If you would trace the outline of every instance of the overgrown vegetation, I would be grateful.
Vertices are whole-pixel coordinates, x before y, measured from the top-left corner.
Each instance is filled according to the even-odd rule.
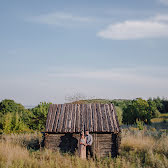
[[[140,168],[144,167],[155,168],[168,168],[168,132],[161,130],[157,130],[150,126],[146,127],[146,125],[143,130],[139,130],[137,127],[128,127],[122,129],[122,139],[121,144],[120,155],[116,158],[103,158],[95,160],[82,160],[76,155],[74,156],[66,154],[62,154],[58,152],[53,152],[46,149],[40,148],[40,143],[42,139],[42,135],[40,133],[18,134],[5,135],[1,135],[0,142],[0,167],[3,168],[10,168],[8,167],[17,168],[44,168],[48,167],[53,168],[67,168],[72,167],[81,168],[85,168],[89,167],[94,168]]]
[[[31,109],[27,109],[22,105],[17,103],[12,100],[8,100],[7,99],[0,101],[0,132],[3,133],[20,133],[38,131],[44,131],[49,105],[51,103],[48,103],[44,102]],[[164,99],[163,99],[158,98],[160,97],[156,98],[145,100],[138,98],[134,100],[124,100],[120,99],[116,100],[94,99],[84,100],[79,100],[71,103],[103,103],[101,104],[109,103],[113,103],[115,106],[120,125],[123,124],[136,124],[142,122],[142,126],[144,124],[151,124],[152,119],[157,117],[162,113],[168,112],[168,100]]]
[[[44,130],[46,120],[49,106],[49,103],[41,103],[35,107],[31,109],[25,109],[25,107],[20,104],[17,103],[12,100],[8,100],[6,99],[0,102],[0,132],[7,133],[17,133],[34,132],[32,131],[37,130],[41,131]]]
[[[147,100],[141,99],[143,98],[138,98],[133,100],[119,99],[112,100],[100,99],[94,99],[82,100],[78,100],[72,103],[78,104],[93,103],[101,103],[103,104],[108,103],[106,104],[112,103],[116,106],[115,107],[119,121],[120,124],[135,124],[138,122],[136,121],[141,121],[145,124],[151,124],[151,119],[158,117],[160,114],[161,113],[168,113],[168,100],[163,98],[164,99],[162,99],[158,97],[156,98],[150,98]]]
[[[49,106],[49,103],[42,103],[31,109],[26,109],[20,104],[16,103],[12,100],[4,100],[0,102],[0,127],[2,134],[0,136],[0,167],[5,168],[39,168],[48,167],[59,168],[70,167],[85,168],[89,167],[96,168],[139,168],[143,167],[156,168],[156,167],[163,168],[168,168],[168,112],[167,114],[168,100],[158,98],[146,100],[139,99],[131,100],[103,100],[99,99],[89,100],[81,100],[72,103],[114,103],[122,130],[121,137],[121,147],[119,153],[121,154],[116,158],[103,158],[95,160],[82,160],[76,155],[62,154],[58,152],[53,152],[49,150],[42,148],[42,135],[39,131],[43,131],[45,126],[46,119]],[[128,125],[131,122],[132,126]],[[123,125],[123,122],[127,124]]]

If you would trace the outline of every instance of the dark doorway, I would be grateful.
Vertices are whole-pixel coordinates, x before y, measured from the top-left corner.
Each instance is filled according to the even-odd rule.
[[[117,135],[116,134],[112,134],[112,142],[111,151],[111,155],[113,158],[117,156],[118,155],[118,151],[117,140]]]
[[[69,152],[67,153],[74,154],[76,150],[78,147],[78,140],[75,138],[74,138],[72,133],[67,133],[63,136],[61,136],[61,141],[59,147],[61,152],[65,153]]]

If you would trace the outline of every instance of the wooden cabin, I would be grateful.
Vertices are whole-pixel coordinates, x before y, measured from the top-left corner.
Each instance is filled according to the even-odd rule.
[[[115,109],[112,104],[51,104],[49,108],[48,116],[47,117],[45,135],[44,144],[46,148],[54,150],[58,150],[62,152],[68,152],[74,154],[78,150],[80,135],[81,131],[89,130],[90,133],[93,137],[93,142],[92,146],[94,155],[96,157],[103,157],[110,156],[114,157],[118,155],[119,146],[120,142],[120,129]]]

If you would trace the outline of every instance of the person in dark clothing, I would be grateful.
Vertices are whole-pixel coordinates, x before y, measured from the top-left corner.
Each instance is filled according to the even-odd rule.
[[[91,134],[89,134],[89,131],[86,131],[86,156],[88,160],[88,156],[90,152],[90,155],[93,159],[93,152],[92,148],[93,138]]]

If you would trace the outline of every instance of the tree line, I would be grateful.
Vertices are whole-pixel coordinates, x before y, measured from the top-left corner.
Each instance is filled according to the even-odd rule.
[[[114,100],[111,102],[115,105],[118,116],[120,123],[127,124],[134,124],[138,121],[141,121],[146,124],[150,124],[152,118],[156,118],[159,117],[160,113],[167,113],[168,111],[168,100],[166,99],[161,99],[158,97],[156,98],[150,98],[147,100],[141,99],[143,98],[139,98],[132,100]]]
[[[22,105],[12,100],[5,99],[0,102],[0,132],[3,133],[20,133],[38,131],[44,131],[45,127],[45,124],[50,103],[43,102],[39,104],[35,107],[30,109],[27,109]],[[151,98],[147,100],[141,99],[143,98],[139,98],[132,100],[103,100],[99,99],[93,100],[89,100],[88,103],[90,103],[98,101],[98,103],[113,103],[115,106],[120,124],[134,124],[138,121],[141,121],[146,124],[150,124],[151,123],[151,119],[157,117],[162,113],[168,113],[168,100],[157,97],[158,98]],[[87,100],[84,100],[85,103],[87,103]],[[82,103],[82,101],[79,102]]]
[[[31,109],[27,109],[22,105],[18,103],[17,104],[14,100],[10,100],[6,99],[0,102],[0,132],[7,133],[13,133],[28,132],[32,132],[36,130],[41,131],[43,131],[45,128],[45,124],[50,103],[43,102],[39,104],[35,107]]]

